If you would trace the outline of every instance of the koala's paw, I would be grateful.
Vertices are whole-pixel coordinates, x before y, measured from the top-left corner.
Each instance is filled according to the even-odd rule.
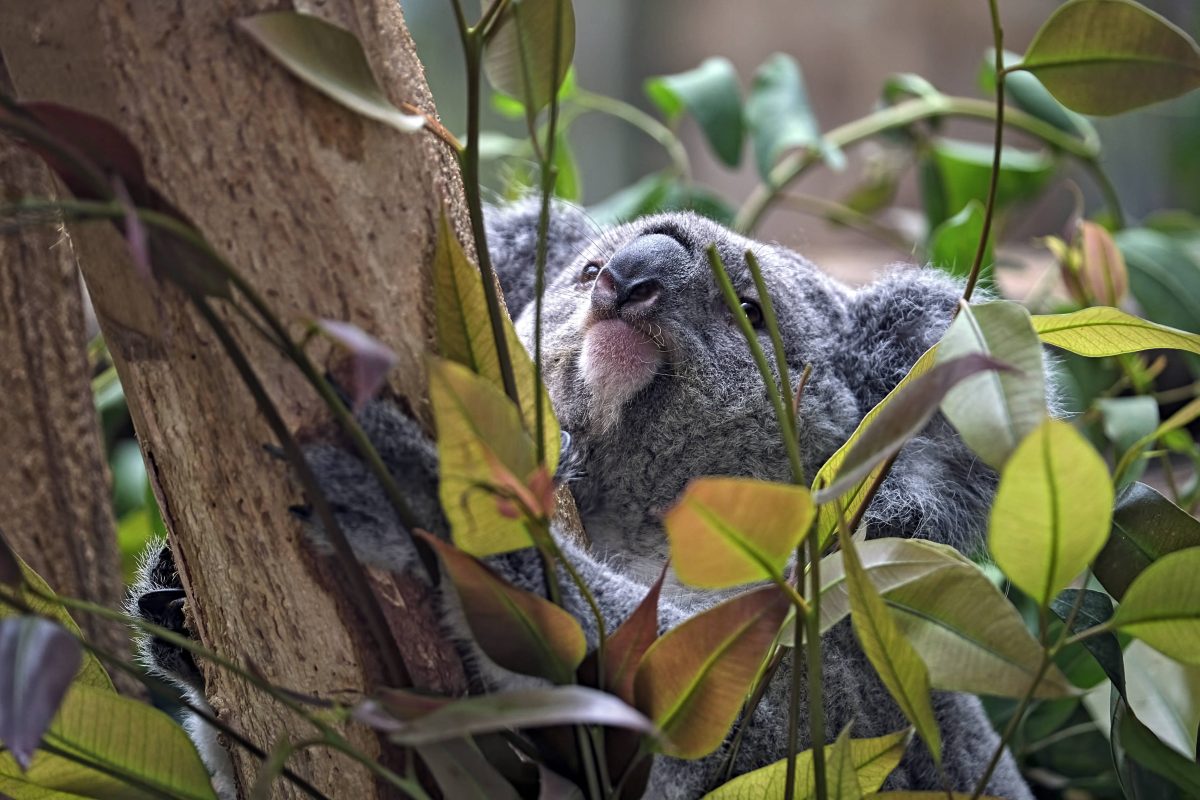
[[[305,446],[304,454],[322,489],[338,524],[361,561],[397,572],[407,571],[418,557],[412,542],[383,489],[367,465],[356,452],[343,446],[322,443]],[[435,443],[396,404],[382,400],[370,403],[359,415],[359,421],[396,483],[419,525],[437,535],[446,536],[447,525],[438,500],[438,463]],[[293,506],[291,510],[306,523],[306,533],[316,549],[323,553],[333,552],[327,533],[311,505]]]
[[[185,596],[170,548],[164,540],[156,540],[147,549],[147,555],[138,570],[127,601],[127,612],[132,616],[190,638],[195,636],[187,626],[184,610]],[[203,690],[203,679],[191,654],[182,648],[135,628],[134,639],[138,652],[144,664],[152,673],[160,675],[187,689]]]

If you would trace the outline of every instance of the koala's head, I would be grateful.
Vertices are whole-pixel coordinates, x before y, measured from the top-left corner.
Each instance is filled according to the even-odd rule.
[[[715,244],[773,368],[771,345],[745,255],[751,250],[759,261],[782,334],[793,385],[787,391],[789,402],[806,364],[814,370],[801,400],[800,439],[809,474],[844,439],[861,413],[836,364],[847,316],[848,292],[789,249],[748,240],[693,214],[673,213],[644,218],[593,236],[546,290],[543,314],[543,370],[557,416],[570,437],[579,475],[572,484],[591,537],[599,546],[656,562],[667,550],[658,521],[690,479],[702,475],[738,475],[787,480],[789,468],[774,411],[752,356],[712,274],[705,249]],[[517,326],[530,350],[533,342],[533,309],[527,306]]]

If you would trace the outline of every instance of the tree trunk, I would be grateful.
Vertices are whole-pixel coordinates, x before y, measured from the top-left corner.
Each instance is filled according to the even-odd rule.
[[[20,556],[59,593],[109,606],[118,606],[124,593],[111,504],[109,477],[90,385],[80,278],[71,242],[61,229],[40,227],[0,235],[0,343],[0,385],[6,386],[4,420],[0,428],[0,514],[5,535]],[[50,196],[55,190],[49,171],[33,154],[0,139],[0,202],[10,202],[22,196]],[[97,619],[80,619],[80,623],[91,640],[108,651],[128,658],[130,651],[128,631]],[[141,685],[122,673],[112,676],[123,690],[135,692]]]
[[[237,30],[237,18],[290,5],[273,0],[212,0],[201,2],[61,0],[52,4],[19,0],[0,11],[0,45],[20,97],[62,102],[111,120],[140,147],[150,182],[189,217],[295,331],[311,316],[352,321],[393,348],[400,358],[389,388],[428,420],[422,357],[432,341],[429,271],[439,206],[444,203],[464,242],[470,242],[455,159],[443,143],[426,131],[406,136],[350,113],[294,79]],[[379,654],[334,565],[312,555],[286,509],[302,497],[289,471],[262,449],[273,437],[211,331],[170,286],[147,291],[132,271],[123,244],[110,225],[74,230],[85,278],[121,379],[203,644],[254,667],[274,683],[321,697],[343,699],[380,683]],[[396,0],[294,2],[294,6],[353,31],[362,42],[376,75],[393,99],[434,111],[423,74]],[[418,685],[454,692],[463,690],[462,666],[438,633],[433,608],[419,583],[376,576],[376,593],[386,604],[409,671]],[[292,430],[324,426],[327,414],[298,373],[236,316],[223,316]],[[233,676],[208,670],[208,691],[221,718],[267,749],[282,735],[312,733],[289,713]],[[288,764],[332,797],[370,798],[385,795],[364,769],[325,749],[306,749]],[[256,759],[234,751],[240,782],[247,787],[258,766]],[[379,743],[369,731],[351,730],[351,740],[368,753],[379,753]],[[280,796],[297,796],[289,784],[280,783]]]

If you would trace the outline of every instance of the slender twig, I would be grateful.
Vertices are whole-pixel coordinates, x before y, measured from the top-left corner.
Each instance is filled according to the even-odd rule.
[[[980,238],[963,293],[963,301],[969,301],[979,278],[991,233],[995,210],[995,201],[1001,168],[1005,107],[1005,78],[1003,42],[1003,33],[998,10],[997,0],[988,0],[993,34],[993,44],[995,56],[996,105],[994,131],[993,159]]]
[[[690,159],[684,146],[675,133],[652,116],[632,105],[620,100],[580,89],[572,99],[574,104],[587,110],[605,114],[621,120],[640,130],[653,139],[665,149],[672,163],[672,170],[686,182],[691,181],[691,170]]]
[[[907,255],[912,255],[918,248],[918,244],[910,240],[897,230],[880,223],[870,216],[862,213],[848,206],[813,195],[790,193],[781,193],[777,201],[780,205],[796,212],[816,217],[832,224],[851,228],[877,241],[887,245]]]

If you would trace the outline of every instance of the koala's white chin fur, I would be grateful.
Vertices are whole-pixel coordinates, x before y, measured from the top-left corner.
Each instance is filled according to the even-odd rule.
[[[580,358],[580,372],[593,397],[590,416],[600,431],[608,430],[619,420],[621,411],[627,402],[650,383],[661,367],[663,356],[658,346],[648,335],[620,320],[611,319],[595,322],[586,332]]]

